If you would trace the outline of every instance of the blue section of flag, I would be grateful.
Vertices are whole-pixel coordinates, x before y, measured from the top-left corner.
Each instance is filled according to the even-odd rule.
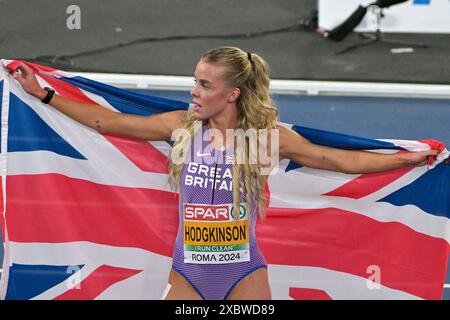
[[[413,3],[414,5],[418,4],[419,5],[426,5],[430,4],[431,0],[414,0]]]
[[[108,85],[81,77],[76,77],[70,78],[59,78],[62,80],[73,85],[89,92],[93,93],[102,97],[119,111],[123,113],[128,113],[142,115],[150,115],[165,112],[179,110],[186,110],[189,104],[184,102],[162,98],[152,96],[121,89]]]
[[[343,134],[322,130],[310,128],[294,125],[292,129],[307,139],[312,143],[340,149],[355,150],[382,149],[387,149],[404,150],[403,148],[399,147],[392,143],[371,139],[359,137]]]
[[[34,151],[45,150],[54,152],[61,155],[79,159],[87,159],[68,143],[37,115],[34,110],[15,95],[11,93],[10,98],[9,126],[8,133],[8,152],[23,151]]]
[[[20,300],[31,299],[64,281],[74,274],[73,270],[80,271],[84,265],[66,266],[33,265],[13,264],[9,269],[8,289],[6,296],[6,300]]]
[[[434,182],[442,179],[445,181],[450,181],[450,165],[440,163],[440,164],[408,185],[390,194],[382,199],[378,200],[378,202],[387,202],[397,206],[410,205],[414,205],[418,207],[422,210],[430,214],[450,218],[450,200],[448,188],[444,188]]]
[[[310,128],[295,125],[292,126],[292,130],[298,133],[311,142],[315,144],[336,148],[350,150],[360,150],[383,149],[405,150],[403,148],[399,147],[392,143],[371,139],[336,133],[323,130]],[[286,168],[285,172],[296,169],[302,166],[291,160]]]

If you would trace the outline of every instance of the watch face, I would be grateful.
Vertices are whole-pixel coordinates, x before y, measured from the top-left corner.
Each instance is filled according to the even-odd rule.
[[[48,104],[51,100],[55,92],[52,88],[46,87],[43,88],[47,91],[47,92],[46,96],[40,101],[44,103],[44,104]]]

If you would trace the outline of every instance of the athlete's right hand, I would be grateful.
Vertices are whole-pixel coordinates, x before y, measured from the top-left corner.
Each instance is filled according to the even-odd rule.
[[[10,70],[10,72],[14,78],[18,81],[25,91],[31,95],[39,99],[43,99],[46,94],[46,90],[42,89],[37,80],[32,68],[21,62],[15,70]]]

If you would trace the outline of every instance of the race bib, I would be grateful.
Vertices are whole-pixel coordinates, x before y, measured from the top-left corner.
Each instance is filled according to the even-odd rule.
[[[217,205],[191,204],[186,203],[183,205],[184,227],[184,262],[196,264],[223,264],[250,261],[249,238],[249,225],[248,214],[246,211],[245,204],[241,204],[239,213],[240,217],[238,220],[232,204]]]

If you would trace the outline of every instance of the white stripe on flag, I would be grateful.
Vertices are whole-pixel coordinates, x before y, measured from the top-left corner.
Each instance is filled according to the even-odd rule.
[[[8,175],[39,174],[61,174],[65,176],[84,180],[104,185],[119,186],[134,188],[141,188],[156,189],[170,192],[171,190],[168,181],[168,175],[160,173],[142,172],[136,173],[134,169],[129,166],[120,166],[111,159],[108,163],[94,165],[93,161],[75,159],[59,155],[49,151],[34,151],[30,152],[13,152],[8,155],[10,162],[8,169]],[[116,167],[116,173],[111,174]],[[107,164],[111,168],[107,171]],[[97,168],[103,168],[99,171]],[[121,172],[120,176],[117,172]]]
[[[366,300],[423,300],[421,298],[405,292],[387,287],[380,284],[379,287],[371,288],[368,286],[369,276],[366,278],[343,272],[317,267],[294,266],[276,265],[268,265],[269,276],[269,280],[272,293],[274,299],[284,299],[282,300],[292,299],[289,295],[289,288],[300,288],[321,290],[326,292],[333,300],[352,300],[359,299]]]

